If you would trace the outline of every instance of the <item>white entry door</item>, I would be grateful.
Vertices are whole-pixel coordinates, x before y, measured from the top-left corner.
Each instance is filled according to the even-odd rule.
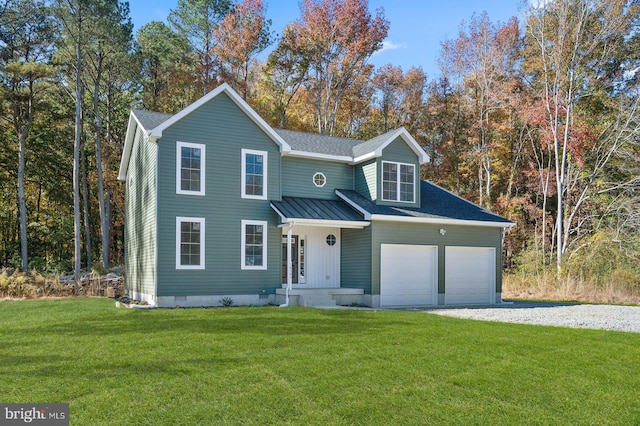
[[[495,248],[477,247],[445,247],[445,304],[491,304],[495,299]]]
[[[380,284],[380,306],[409,306],[432,305],[436,304],[437,298],[437,247],[424,245],[381,244]]]

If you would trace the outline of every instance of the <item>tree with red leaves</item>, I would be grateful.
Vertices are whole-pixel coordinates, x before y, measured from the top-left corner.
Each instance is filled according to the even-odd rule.
[[[231,12],[227,14],[219,25],[213,29],[212,36],[214,43],[211,52],[219,66],[220,78],[228,83],[246,99],[249,88],[250,64],[256,56],[270,45],[272,39],[269,30],[271,21],[265,18],[265,6],[263,0],[245,0],[233,7]]]
[[[323,134],[334,134],[337,116],[343,97],[349,88],[366,69],[367,61],[373,53],[382,47],[382,43],[388,32],[389,22],[385,19],[383,10],[377,10],[375,18],[369,13],[367,0],[304,0],[301,4],[301,18],[293,23],[291,30],[286,33],[283,43],[289,46],[308,63],[308,77],[304,84],[308,94],[312,97],[315,108],[317,131]]]

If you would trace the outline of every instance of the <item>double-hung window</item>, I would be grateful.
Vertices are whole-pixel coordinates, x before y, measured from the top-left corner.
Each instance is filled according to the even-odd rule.
[[[247,198],[267,200],[267,152],[246,149],[242,149],[242,180],[241,185],[242,189],[241,198]]]
[[[177,142],[176,163],[176,193],[180,194],[199,195],[205,195],[205,145],[192,143],[181,142]]]
[[[390,162],[382,161],[382,199],[386,201],[415,202],[415,165],[413,164]]]
[[[241,223],[242,228],[241,233],[241,269],[267,269],[267,255],[266,251],[267,245],[267,221],[258,221],[242,220]]]
[[[205,218],[180,217],[176,217],[176,269],[204,269]]]

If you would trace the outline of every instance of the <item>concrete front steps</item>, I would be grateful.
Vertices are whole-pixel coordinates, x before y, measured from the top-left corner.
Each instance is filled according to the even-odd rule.
[[[290,293],[290,306],[320,307],[318,308],[334,307],[338,305],[349,305],[355,303],[360,304],[364,304],[364,292],[362,289],[342,288],[305,288],[299,289],[294,286]],[[286,297],[286,286],[283,288],[276,289],[276,300],[277,304],[281,304],[285,303]]]

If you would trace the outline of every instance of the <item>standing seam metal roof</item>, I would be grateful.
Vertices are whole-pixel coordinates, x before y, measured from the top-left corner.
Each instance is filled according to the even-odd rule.
[[[282,201],[272,201],[271,203],[275,208],[279,212],[287,218],[296,219],[330,220],[345,221],[364,221],[363,215],[356,211],[341,200],[332,200],[292,197],[282,197]]]

